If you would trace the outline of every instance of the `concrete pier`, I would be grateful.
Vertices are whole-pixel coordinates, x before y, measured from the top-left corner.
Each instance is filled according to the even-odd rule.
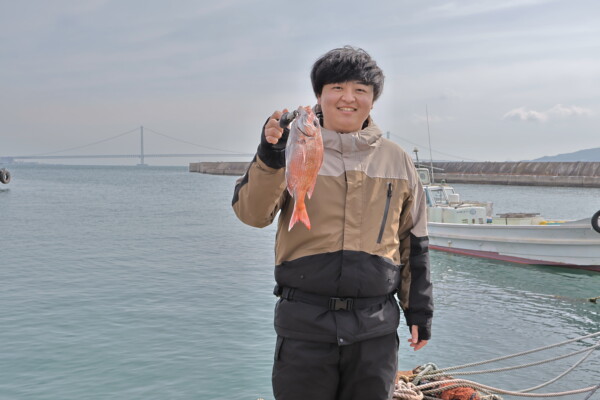
[[[207,162],[189,163],[189,172],[194,172],[217,175],[227,175],[240,176],[244,174],[249,166],[250,162]]]
[[[582,187],[600,187],[600,162],[533,162],[523,161],[521,162],[434,162],[434,177],[437,182],[444,179],[449,183],[468,183],[514,185],[547,186]]]
[[[466,183],[512,185],[546,186],[584,187],[600,188],[600,162],[524,162],[433,162],[435,182],[440,182],[442,179],[449,183]],[[211,174],[228,175],[235,175],[240,176],[244,174],[250,162],[200,162],[189,164],[189,171]],[[428,162],[422,165],[429,167]]]

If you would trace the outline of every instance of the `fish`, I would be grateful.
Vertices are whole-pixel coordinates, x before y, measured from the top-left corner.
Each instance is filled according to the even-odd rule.
[[[299,221],[303,223],[307,229],[311,230],[311,223],[306,208],[305,195],[310,199],[313,193],[319,171],[323,163],[324,148],[319,120],[310,107],[299,107],[297,116],[292,123],[290,129],[285,150],[286,168],[285,174],[287,190],[294,200],[294,207],[288,228],[288,232]]]

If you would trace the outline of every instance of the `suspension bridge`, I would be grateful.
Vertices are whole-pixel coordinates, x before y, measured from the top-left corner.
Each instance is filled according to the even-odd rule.
[[[255,154],[251,153],[243,153],[227,149],[218,148],[195,143],[180,139],[176,137],[162,133],[146,127],[140,126],[128,131],[90,143],[78,146],[50,152],[38,154],[19,155],[15,156],[0,155],[0,164],[5,163],[9,164],[15,161],[40,160],[75,159],[139,159],[139,165],[143,166],[148,165],[144,162],[146,158],[174,158],[181,157],[186,158],[229,157],[235,158],[239,157],[249,159]],[[72,152],[117,139],[123,136],[132,135],[139,133],[139,152],[123,154],[72,154]],[[145,131],[177,142],[211,151],[212,152],[192,153],[166,153],[146,154],[144,148]],[[390,132],[386,132],[386,137],[390,140],[390,135],[404,143],[431,150],[430,147],[415,143],[403,137],[401,137]],[[445,157],[449,157],[465,161],[477,161],[475,160],[450,154],[435,150],[433,152]],[[404,144],[405,148],[411,147]],[[418,151],[416,147],[414,151]]]
[[[253,154],[236,152],[230,150],[207,146],[194,143],[183,140],[140,126],[140,127],[97,141],[83,145],[46,153],[26,155],[8,156],[0,156],[0,162],[7,163],[11,163],[15,161],[38,160],[77,159],[139,159],[139,165],[146,165],[145,158],[171,158],[182,157],[187,158],[210,157],[244,157],[248,158],[253,156]],[[126,154],[63,154],[113,140],[123,136],[136,134],[134,133],[139,133],[139,152]],[[187,153],[170,153],[146,154],[144,150],[144,131],[185,144],[202,148],[208,150],[216,151],[218,152]]]

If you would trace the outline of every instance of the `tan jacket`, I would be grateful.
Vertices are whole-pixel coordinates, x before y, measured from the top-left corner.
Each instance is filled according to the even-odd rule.
[[[293,209],[293,200],[286,190],[284,168],[269,159],[270,167],[260,156],[266,152],[263,144],[244,177],[238,180],[234,196],[233,207],[240,220],[252,226],[263,227],[271,224],[279,211],[279,216],[275,250],[275,278],[280,287],[291,287],[303,292],[332,297],[369,298],[393,294],[396,290],[408,324],[419,325],[421,339],[429,339],[433,307],[429,269],[426,208],[423,190],[410,156],[396,144],[383,138],[378,127],[370,120],[368,126],[359,132],[340,134],[323,128],[324,159],[312,198],[305,200],[312,227],[310,231],[298,223],[289,233],[287,228]],[[347,311],[332,311],[282,298],[277,305],[275,323],[278,334],[301,339],[332,341],[348,343],[393,332],[398,327],[398,311],[396,302],[391,300],[366,309]]]

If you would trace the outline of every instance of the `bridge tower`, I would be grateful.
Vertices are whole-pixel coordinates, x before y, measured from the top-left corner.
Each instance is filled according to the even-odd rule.
[[[141,139],[140,146],[140,164],[137,165],[139,166],[146,166],[148,165],[144,163],[144,141],[143,130],[143,126],[140,126],[140,141]]]

